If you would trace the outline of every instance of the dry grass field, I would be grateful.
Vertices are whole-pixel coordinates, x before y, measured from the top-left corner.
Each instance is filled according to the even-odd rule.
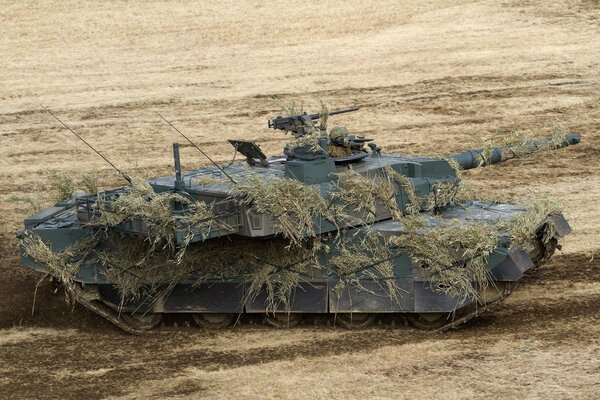
[[[224,1],[219,3],[178,1],[129,2],[39,1],[1,2],[0,13],[0,398],[172,399],[224,398],[565,399],[599,399],[600,395],[600,6],[599,0],[409,1]],[[31,205],[14,197],[35,196],[43,202],[50,202],[44,175],[49,170],[100,174],[104,186],[122,184],[112,169],[59,126],[39,105],[50,108],[125,170],[171,167],[170,144],[179,138],[152,113],[158,110],[221,162],[233,157],[227,138],[257,140],[266,152],[276,154],[289,137],[266,128],[266,119],[279,113],[282,105],[295,102],[318,112],[321,100],[331,108],[361,106],[361,111],[329,120],[374,138],[387,152],[440,155],[479,145],[481,136],[495,136],[517,129],[548,134],[559,124],[584,136],[581,145],[466,173],[465,179],[502,197],[539,189],[561,198],[574,231],[550,263],[531,274],[502,306],[446,334],[429,334],[403,326],[380,326],[359,332],[313,325],[282,331],[251,324],[216,333],[187,326],[185,319],[172,321],[145,336],[129,336],[80,307],[67,305],[50,281],[40,284],[33,316],[33,293],[40,276],[19,267],[15,234]],[[187,168],[207,164],[189,147],[182,154]]]

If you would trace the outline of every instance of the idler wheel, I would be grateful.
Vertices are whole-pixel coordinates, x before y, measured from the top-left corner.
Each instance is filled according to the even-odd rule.
[[[541,259],[542,260],[539,260],[540,263],[545,261],[551,258],[551,257],[555,252],[558,247],[558,243],[557,239],[553,238],[551,238],[543,247],[543,255]]]
[[[140,313],[128,314],[123,313],[119,316],[124,322],[132,328],[139,331],[148,331],[157,326],[161,322],[162,318],[162,314],[158,313],[154,313],[138,314]]]
[[[440,328],[450,322],[449,318],[449,313],[415,313],[413,314],[408,314],[407,317],[408,321],[416,328],[424,330],[435,330]]]
[[[301,315],[298,313],[294,313],[280,312],[278,313],[269,313],[265,314],[265,319],[266,323],[276,328],[284,329],[293,327],[297,325],[301,319]]]
[[[335,315],[335,323],[339,323],[343,327],[349,329],[361,329],[366,328],[372,324],[375,318],[375,314],[369,313],[339,313]]]
[[[537,238],[534,242],[534,249],[532,253],[531,252],[531,257],[536,267],[537,267],[552,256],[557,248],[558,242],[556,238],[552,238],[545,244],[542,243],[541,239]]]
[[[209,329],[222,329],[227,327],[231,325],[235,318],[235,314],[219,313],[198,313],[192,315],[193,320],[198,326]]]

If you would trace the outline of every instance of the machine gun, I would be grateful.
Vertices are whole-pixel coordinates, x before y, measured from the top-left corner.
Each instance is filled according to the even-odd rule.
[[[302,114],[287,116],[279,116],[268,121],[268,127],[275,129],[293,133],[295,137],[299,137],[309,133],[314,129],[314,122],[323,116],[321,113],[311,114],[304,113]],[[354,108],[350,108],[333,111],[325,114],[329,116],[356,111],[360,108],[356,107]]]

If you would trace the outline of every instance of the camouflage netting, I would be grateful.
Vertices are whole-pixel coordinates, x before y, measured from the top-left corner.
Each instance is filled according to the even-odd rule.
[[[288,242],[281,239],[257,243],[244,237],[232,242],[229,238],[222,238],[209,241],[200,246],[189,246],[180,262],[173,258],[173,253],[167,250],[152,251],[143,239],[124,240],[121,238],[111,237],[109,249],[98,253],[98,259],[106,268],[107,277],[119,287],[124,299],[140,300],[141,289],[144,288],[144,295],[158,298],[171,289],[174,284],[183,281],[195,285],[199,285],[210,280],[231,280],[248,284],[245,301],[253,301],[263,287],[268,291],[269,308],[274,310],[286,305],[292,290],[306,277],[310,277],[311,269],[314,264],[314,255],[308,251],[300,251],[290,252],[286,247]]]
[[[306,129],[310,131],[301,136],[297,137],[285,145],[285,153],[293,153],[294,149],[303,148],[308,150],[311,152],[324,152],[324,151],[320,144],[320,140],[323,136],[321,130],[311,127]]]
[[[389,242],[406,251],[416,263],[420,263],[435,290],[464,299],[479,299],[479,290],[488,287],[489,279],[487,265],[487,258],[497,246],[498,240],[498,232],[494,227],[486,225],[478,225],[474,224],[464,225],[454,221],[446,221],[438,220],[436,227],[423,229],[423,222],[419,216],[413,215],[404,220],[408,234],[391,237]]]
[[[333,192],[330,196],[330,200],[338,203],[342,207],[337,211],[338,219],[356,220],[356,214],[365,215],[358,221],[362,224],[373,222],[378,206],[382,206],[386,208],[391,215],[397,218],[401,216],[401,212],[398,207],[396,201],[394,187],[392,183],[392,179],[388,176],[374,176],[370,179],[350,170],[346,172],[338,173],[337,192]]]
[[[369,230],[360,240],[344,240],[344,236],[338,237],[338,243],[336,247],[336,255],[329,260],[329,274],[338,280],[333,289],[338,299],[348,290],[352,288],[367,292],[371,291],[364,287],[362,282],[365,278],[377,282],[380,288],[395,302],[399,302],[402,293],[394,274],[394,266],[392,261],[396,253],[382,235]]]
[[[258,175],[250,175],[233,188],[230,199],[258,213],[269,214],[280,235],[267,241],[237,237],[233,240],[226,237],[189,245],[193,235],[206,234],[216,225],[222,224],[207,204],[193,201],[179,194],[155,192],[144,180],[135,179],[128,192],[116,198],[98,198],[98,216],[90,223],[94,228],[95,236],[75,244],[62,252],[54,252],[37,237],[29,235],[22,242],[27,254],[37,261],[48,266],[48,270],[69,288],[73,287],[75,275],[83,263],[100,263],[106,275],[119,289],[123,300],[158,299],[181,281],[197,285],[210,280],[230,279],[247,286],[245,301],[254,301],[262,290],[267,293],[267,310],[289,309],[294,292],[305,282],[326,277],[336,282],[334,290],[340,296],[349,289],[367,290],[360,281],[366,278],[375,282],[397,302],[402,295],[394,276],[393,258],[406,253],[426,276],[435,290],[467,300],[477,299],[481,290],[489,284],[487,259],[497,245],[499,232],[507,232],[514,242],[529,248],[539,239],[536,235],[540,225],[548,224],[542,241],[548,241],[554,233],[547,216],[561,209],[549,200],[530,200],[524,215],[500,226],[465,224],[435,218],[435,213],[424,214],[417,211],[458,203],[460,189],[455,185],[440,185],[430,197],[418,198],[410,180],[388,167],[381,175],[367,178],[351,171],[337,174],[336,192],[325,199],[317,188],[289,179],[266,179]],[[385,238],[369,228],[377,209],[387,209],[392,218],[402,223],[406,230],[402,235]],[[148,232],[147,239],[118,236],[112,228],[124,223],[142,220]],[[339,229],[322,237],[317,234],[322,223],[331,223]],[[399,189],[404,191],[409,205],[402,211],[395,200]],[[188,233],[182,245],[176,246],[175,236],[178,229],[186,229]],[[358,225],[365,226],[365,233],[360,237],[343,228]],[[185,206],[185,212],[173,213],[173,203]]]

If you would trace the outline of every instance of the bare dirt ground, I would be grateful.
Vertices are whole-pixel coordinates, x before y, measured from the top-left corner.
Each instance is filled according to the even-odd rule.
[[[260,1],[207,3],[171,2],[4,2],[0,11],[0,191],[0,398],[172,399],[219,398],[261,398],[600,399],[600,5],[597,0],[531,1],[401,1],[295,2],[282,0],[265,4]],[[30,206],[12,201],[15,195],[33,195],[48,202],[43,173],[50,169],[101,174],[105,185],[120,184],[118,176],[42,111],[40,104],[50,107],[122,168],[170,168],[170,143],[178,139],[151,111],[159,111],[188,133],[219,161],[227,161],[233,156],[225,138],[256,139],[267,153],[279,153],[286,136],[266,129],[266,119],[294,100],[318,110],[320,100],[332,107],[361,106],[361,112],[331,118],[373,138],[389,152],[440,155],[479,145],[481,135],[492,136],[523,128],[547,135],[558,124],[583,135],[582,145],[466,173],[467,180],[502,197],[538,188],[561,198],[575,232],[564,241],[564,249],[549,264],[529,275],[503,306],[447,334],[428,334],[405,327],[382,326],[359,332],[305,325],[285,332],[248,325],[216,333],[186,326],[185,319],[175,320],[143,337],[129,336],[78,306],[68,306],[50,282],[39,284],[35,314],[31,315],[34,289],[40,277],[19,267],[15,236]],[[182,154],[189,168],[206,163],[188,148]]]

